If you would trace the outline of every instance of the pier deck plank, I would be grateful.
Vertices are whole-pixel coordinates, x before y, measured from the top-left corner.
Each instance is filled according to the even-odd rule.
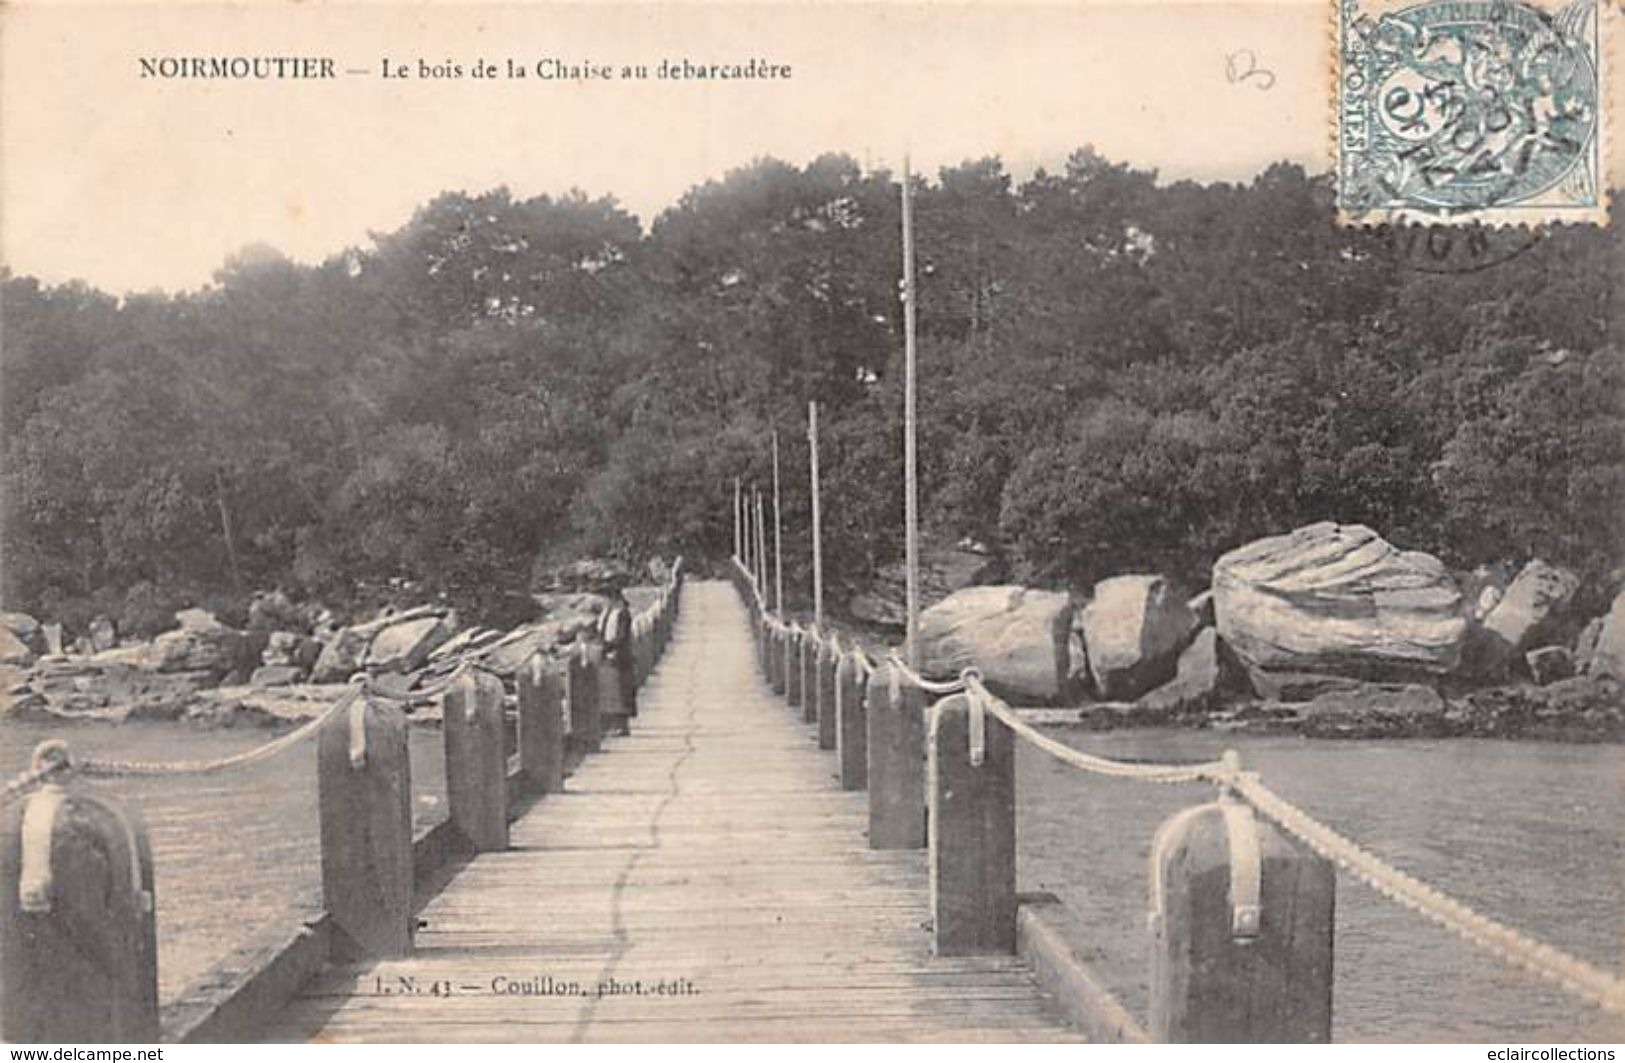
[[[271,1040],[528,1042],[533,1041],[1078,1041],[1021,962],[1010,956],[932,959],[924,853],[871,851],[866,847],[867,798],[839,790],[834,755],[817,750],[815,732],[768,690],[756,672],[745,610],[726,582],[690,582],[672,642],[642,692],[632,735],[611,738],[569,778],[565,790],[535,803],[511,828],[511,849],[472,859],[423,909],[414,954],[407,959],[334,967],[310,986],[265,1033]],[[598,994],[607,983],[649,991]]]

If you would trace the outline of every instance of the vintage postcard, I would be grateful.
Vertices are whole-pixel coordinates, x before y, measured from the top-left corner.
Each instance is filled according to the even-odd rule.
[[[1068,2],[62,2],[0,3],[0,1040],[53,1048],[107,1042],[184,1057],[193,1044],[864,1042],[1472,1043],[1499,1059],[1607,1060],[1625,1033],[1625,333],[1618,4],[1601,0],[1072,0]]]

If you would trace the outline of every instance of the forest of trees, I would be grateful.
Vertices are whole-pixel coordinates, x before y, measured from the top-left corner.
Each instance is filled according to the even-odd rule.
[[[731,546],[732,480],[766,481],[773,426],[785,444],[790,582],[805,581],[805,404],[821,402],[828,577],[849,590],[901,551],[899,209],[895,176],[829,155],[801,168],[766,159],[693,189],[646,228],[609,198],[441,194],[398,230],[309,268],[262,246],[241,250],[196,294],[127,296],[3,275],[3,596],[6,605],[78,623],[100,611],[138,627],[184,601],[223,602],[272,585],[341,605],[398,576],[466,602],[525,590],[534,572],[577,554],[725,556]],[[1564,226],[1487,268],[1440,273],[1415,268],[1386,232],[1335,227],[1329,181],[1277,164],[1246,185],[1166,183],[1082,149],[1062,169],[1017,184],[995,158],[947,169],[918,187],[922,501],[932,535],[987,543],[1021,581],[1079,588],[1115,571],[1160,570],[1200,586],[1214,556],[1244,541],[1320,519],[1367,523],[1398,545],[1434,552],[1455,566],[1539,556],[1578,568],[1594,586],[1625,560],[1625,349],[1619,330],[1620,257],[1615,231]]]

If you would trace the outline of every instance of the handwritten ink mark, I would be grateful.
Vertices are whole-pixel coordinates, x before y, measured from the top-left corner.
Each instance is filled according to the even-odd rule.
[[[1276,75],[1270,70],[1259,65],[1257,55],[1250,49],[1243,48],[1228,54],[1226,58],[1226,79],[1233,84],[1256,78],[1255,87],[1261,91],[1267,91],[1275,85]]]

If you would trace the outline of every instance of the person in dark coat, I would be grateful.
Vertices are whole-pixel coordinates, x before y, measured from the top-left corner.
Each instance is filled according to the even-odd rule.
[[[606,665],[616,670],[623,717],[620,725],[623,732],[629,729],[629,719],[636,715],[636,682],[631,609],[620,588],[612,588],[608,593],[610,603],[600,620],[598,633],[604,648]]]

